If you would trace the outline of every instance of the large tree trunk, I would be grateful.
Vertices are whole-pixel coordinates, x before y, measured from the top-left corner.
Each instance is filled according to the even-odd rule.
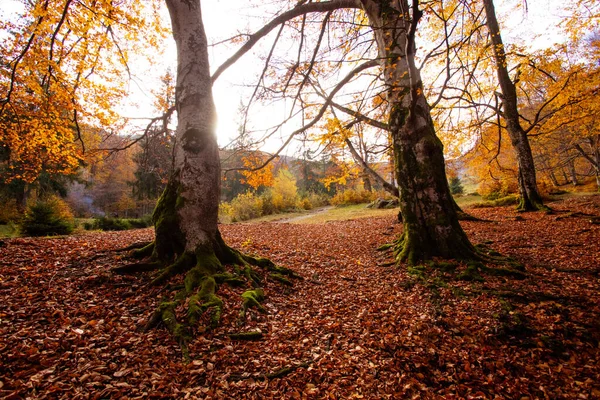
[[[410,8],[407,0],[382,1],[361,0],[374,31],[379,50],[385,80],[388,87],[388,100],[391,106],[389,125],[393,143],[396,178],[399,186],[401,211],[404,227],[404,231],[396,246],[397,261],[406,261],[411,264],[436,256],[465,259],[479,257],[471,244],[459,223],[454,201],[450,193],[445,168],[442,143],[436,135],[428,104],[424,95],[420,74],[414,63],[415,52],[414,35],[421,13],[417,7],[418,2],[414,1]]]
[[[506,122],[506,128],[511,140],[512,145],[515,151],[518,165],[518,181],[521,198],[519,209],[525,211],[547,209],[544,205],[537,186],[536,173],[533,156],[527,135],[520,123],[519,117],[516,87],[508,73],[506,56],[492,0],[483,0],[486,14],[486,22],[490,33],[498,77],[503,99],[503,117]]]
[[[172,23],[173,35],[177,45],[178,62],[176,92],[177,122],[174,172],[155,210],[156,248],[156,256],[166,263],[186,253],[199,259],[207,258],[215,249],[218,239],[218,205],[220,190],[220,167],[217,142],[215,134],[215,108],[212,95],[206,36],[203,27],[199,1],[166,0]],[[211,265],[211,272],[215,272],[216,265]]]
[[[186,344],[190,337],[188,327],[194,326],[205,311],[212,310],[211,326],[219,321],[223,302],[216,296],[217,282],[240,282],[238,277],[224,272],[223,264],[235,264],[237,274],[254,284],[259,280],[251,268],[251,264],[275,270],[279,273],[293,274],[289,270],[275,266],[268,260],[249,257],[227,246],[222,239],[217,226],[220,185],[220,164],[215,129],[215,108],[212,95],[206,39],[199,0],[166,0],[172,23],[173,35],[177,45],[178,62],[176,96],[178,122],[176,137],[174,171],[154,210],[155,242],[133,253],[139,257],[151,256],[148,263],[128,265],[115,269],[117,273],[133,272],[137,270],[162,269],[152,283],[161,284],[177,273],[185,273],[184,287],[172,300],[161,303],[146,325],[147,330],[162,321],[178,340],[186,356]],[[186,322],[178,322],[176,309],[188,299]]]

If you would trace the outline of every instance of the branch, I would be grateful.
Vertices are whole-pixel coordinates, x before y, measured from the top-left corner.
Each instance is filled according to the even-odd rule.
[[[364,170],[365,170],[377,181],[382,185],[384,189],[394,196],[399,198],[399,192],[398,188],[394,186],[381,177],[377,172],[370,167],[358,153],[349,139],[346,138],[345,141],[351,153],[356,161],[360,163]],[[358,122],[357,120],[353,123]]]
[[[235,53],[232,56],[216,69],[211,78],[214,83],[223,72],[237,61],[265,36],[271,32],[274,28],[283,23],[304,14],[316,12],[325,12],[345,8],[361,8],[360,0],[333,0],[331,1],[315,3],[300,4],[290,10],[279,15],[249,37],[248,41]]]
[[[357,74],[367,69],[379,66],[379,60],[371,60],[356,67],[351,71],[336,85],[327,98],[317,114],[309,123],[294,131],[290,135],[283,145],[262,164],[255,168],[250,169],[244,168],[235,168],[228,171],[244,170],[253,171],[262,169],[280,154],[296,135],[305,131],[315,125],[325,113],[327,109],[330,105],[334,97],[337,93],[340,90]],[[315,3],[319,5],[324,3]]]

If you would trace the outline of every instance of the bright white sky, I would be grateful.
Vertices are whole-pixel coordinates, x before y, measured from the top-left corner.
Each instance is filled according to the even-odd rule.
[[[525,43],[535,48],[543,48],[561,39],[556,36],[556,23],[561,19],[560,8],[563,2],[558,0],[527,0],[528,11],[512,12],[509,17],[506,11],[516,4],[524,4],[525,0],[496,1],[500,20],[505,21],[502,33],[505,43]],[[262,66],[260,62],[251,52],[245,56],[220,77],[213,89],[219,118],[217,131],[220,145],[224,146],[237,135],[240,118],[238,111],[241,100],[249,97],[251,90],[241,86],[254,84]],[[202,2],[205,27],[210,43],[230,37],[238,32],[252,32],[258,29],[276,9],[274,2],[265,2],[259,6],[252,6],[253,1],[243,0],[214,0]],[[123,107],[125,117],[136,118],[152,116],[152,105],[153,101],[151,90],[157,87],[157,78],[169,68],[176,70],[175,43],[171,40],[167,40],[162,65],[136,64],[134,70],[135,78],[131,86],[132,94],[129,100],[130,104]],[[257,126],[269,126],[284,117],[285,107],[265,107],[258,114],[254,121]],[[217,67],[234,52],[236,47],[223,45],[210,48],[209,53],[213,69]],[[4,19],[13,15],[20,9],[19,0],[0,0],[0,18]],[[268,142],[263,151],[273,151],[281,144],[276,141]],[[264,46],[269,46],[272,41],[272,35],[263,40]]]

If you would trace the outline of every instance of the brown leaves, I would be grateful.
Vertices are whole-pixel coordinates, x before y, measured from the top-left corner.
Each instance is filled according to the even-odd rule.
[[[247,288],[220,287],[218,292],[225,304],[221,327],[199,334],[189,346],[193,362],[182,365],[178,346],[164,329],[141,334],[135,330],[144,324],[164,292],[144,287],[150,276],[116,276],[107,271],[125,260],[111,250],[151,238],[152,230],[89,234],[61,239],[9,239],[0,251],[0,396],[48,398],[271,398],[442,398],[446,397],[483,398],[597,398],[600,378],[598,343],[600,293],[598,279],[600,227],[577,215],[556,219],[567,211],[598,215],[600,199],[596,196],[551,205],[557,214],[527,213],[516,223],[511,207],[469,210],[478,217],[493,222],[464,222],[465,228],[474,243],[491,241],[490,248],[526,263],[528,277],[523,281],[501,276],[485,276],[485,282],[460,282],[452,272],[440,272],[436,280],[421,281],[406,273],[406,268],[381,267],[388,260],[376,247],[393,239],[402,228],[391,219],[367,219],[311,225],[261,223],[222,226],[223,235],[229,245],[268,257],[308,278],[318,276],[318,285],[311,279],[296,281],[291,289],[268,279],[264,282],[266,315],[250,311],[244,330],[264,333],[261,341],[232,341],[227,334],[236,333],[241,293]]]

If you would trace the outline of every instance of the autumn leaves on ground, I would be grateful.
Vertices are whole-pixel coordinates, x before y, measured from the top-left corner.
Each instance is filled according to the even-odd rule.
[[[166,329],[138,332],[160,300],[173,289],[148,287],[151,275],[117,276],[108,270],[128,261],[114,249],[151,239],[152,229],[115,233],[89,233],[76,236],[43,239],[21,238],[3,240],[0,250],[0,398],[224,398],[328,398],[332,399],[471,398],[600,398],[600,282],[600,227],[591,216],[600,214],[600,196],[594,194],[551,203],[554,213],[517,213],[510,207],[468,210],[483,221],[462,223],[472,241],[514,258],[526,265],[525,279],[466,272],[463,265],[433,269],[388,266],[392,255],[376,251],[377,247],[394,239],[402,228],[392,217],[368,218],[319,224],[257,223],[227,225],[220,227],[227,242],[245,251],[266,256],[283,266],[292,268],[304,277],[289,287],[268,279],[264,280],[266,315],[251,308],[245,326],[239,326],[240,295],[246,288],[219,287],[226,306],[219,328],[198,333],[190,345],[191,363],[182,363],[180,349]],[[262,331],[263,339],[256,341],[234,341],[227,334],[241,331]]]

